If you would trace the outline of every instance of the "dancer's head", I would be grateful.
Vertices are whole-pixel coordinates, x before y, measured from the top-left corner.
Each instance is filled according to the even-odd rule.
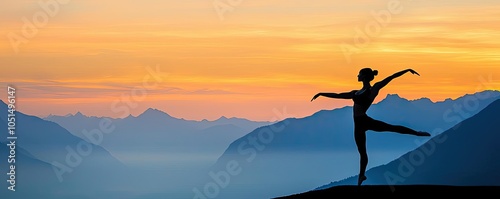
[[[364,68],[360,70],[358,76],[358,81],[362,82],[363,81],[368,81],[368,82],[373,80],[376,75],[378,75],[378,71],[377,70],[373,70],[370,68]]]

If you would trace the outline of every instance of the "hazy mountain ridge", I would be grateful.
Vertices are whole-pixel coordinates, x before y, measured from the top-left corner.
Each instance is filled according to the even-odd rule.
[[[107,121],[114,127],[112,132],[105,134],[103,141],[100,145],[109,150],[126,161],[126,154],[131,153],[166,154],[167,157],[169,153],[195,153],[204,154],[213,153],[213,162],[222,153],[229,143],[260,126],[270,124],[270,122],[256,122],[244,119],[222,117],[213,121],[204,120],[200,121],[186,120],[173,117],[163,111],[153,108],[149,108],[141,114],[137,116],[129,116],[125,118],[119,119],[104,117],[89,117],[79,113],[74,115],[62,116],[50,116],[45,119],[59,124],[67,129],[75,135],[84,139],[88,140],[88,137],[84,135],[84,132],[99,128],[99,124],[103,121]]]
[[[213,121],[204,120],[200,121],[195,121],[176,118],[158,109],[150,108],[139,115],[118,119],[103,117],[89,117],[82,114],[63,116],[53,116],[45,118],[61,125],[77,136],[90,141],[86,134],[92,131],[100,131],[100,123],[107,123],[110,127],[110,132],[102,133],[102,141],[98,144],[105,148],[128,166],[135,170],[148,171],[139,176],[141,188],[135,190],[149,190],[155,193],[169,193],[183,199],[189,195],[194,182],[199,181],[200,176],[204,175],[206,169],[215,162],[231,142],[260,126],[270,124],[270,122],[255,122],[244,119],[222,117]]]
[[[183,118],[176,118],[161,110],[153,108],[148,108],[142,113],[136,116],[130,115],[124,118],[99,117],[95,116],[87,116],[79,112],[72,114],[68,114],[63,116],[55,115],[50,115],[42,119],[44,119],[67,125],[70,119],[76,120],[81,119],[96,119],[94,120],[109,119],[114,121],[125,120],[130,120],[144,118],[148,119],[155,118],[160,118],[164,120],[168,124],[174,125],[194,127],[196,129],[204,129],[209,128],[214,126],[231,124],[239,127],[245,130],[252,130],[260,126],[270,124],[273,122],[263,121],[252,121],[247,119],[234,117],[229,118],[222,116],[215,120],[210,121],[205,119],[199,121],[195,120],[187,120]],[[67,126],[73,128],[73,126]]]
[[[427,142],[418,148],[405,154],[399,158],[386,164],[375,167],[367,171],[368,179],[365,184],[390,185],[400,185],[423,184],[442,185],[465,186],[500,186],[500,145],[497,144],[500,137],[498,125],[500,121],[500,100],[496,100],[476,115],[463,121],[459,124]],[[329,184],[322,186],[316,189],[324,189],[335,186],[354,184],[357,180],[357,176],[353,176],[346,179],[333,182]]]
[[[25,184],[42,198],[46,193],[48,198],[57,198],[54,193],[65,195],[65,199],[77,193],[82,198],[94,196],[82,192],[104,193],[118,198],[135,197],[130,192],[156,193],[181,198],[192,197],[193,188],[203,189],[206,184],[215,181],[208,173],[226,171],[228,162],[236,161],[242,172],[232,177],[227,187],[221,188],[218,198],[233,198],[244,195],[248,197],[267,198],[309,190],[337,179],[347,178],[358,172],[359,161],[352,134],[352,107],[348,106],[331,110],[321,110],[310,116],[302,118],[290,118],[274,123],[256,123],[242,119],[222,117],[214,121],[191,121],[175,118],[157,109],[148,109],[143,114],[120,119],[93,117],[89,117],[80,113],[64,116],[50,116],[45,120],[17,112],[21,145],[19,157],[29,163],[19,171],[30,170],[27,174],[36,176],[35,170],[48,175],[38,177],[48,179],[46,183],[35,181],[31,184]],[[395,95],[389,95],[383,100],[372,106],[368,113],[372,117],[389,123],[407,125],[413,128],[432,131],[433,136],[439,136],[440,131],[454,127],[459,130],[468,127],[459,122],[476,114],[493,101],[500,98],[499,91],[485,91],[479,93],[441,102],[433,102],[426,98],[415,100],[407,100]],[[416,148],[432,138],[416,138],[411,136],[396,134],[367,132],[367,143],[370,160],[369,167],[385,164]],[[54,160],[64,164],[67,153],[66,146],[75,147],[81,142],[89,143],[91,141],[82,133],[100,129],[99,124],[105,120],[114,127],[111,132],[102,134],[102,141],[96,145],[91,144],[93,151],[90,155],[83,158],[83,162],[75,168],[73,173],[65,174],[64,183],[59,183],[51,167]],[[141,166],[134,165],[131,171],[112,156],[130,158],[125,161],[136,162]],[[57,123],[47,120],[67,119],[65,125],[73,130],[67,130]],[[7,128],[5,115],[0,114],[0,128]],[[238,122],[256,126],[250,131],[245,131]],[[0,111],[7,112],[3,101],[0,105]],[[178,159],[186,164],[174,165]],[[72,134],[78,134],[86,138],[86,142],[78,136]],[[376,181],[376,175],[368,178]],[[41,170],[30,169],[30,165]],[[85,190],[78,188],[85,185]],[[20,177],[21,180],[31,177]],[[52,187],[44,189],[44,185]],[[209,165],[216,160],[215,165]],[[406,182],[412,182],[409,178]]]
[[[73,135],[65,129],[53,122],[47,121],[37,117],[24,114],[21,112],[15,112],[15,129],[17,140],[15,140],[16,148],[16,169],[19,176],[18,184],[20,189],[26,188],[41,197],[56,198],[61,198],[70,197],[76,195],[80,197],[86,196],[90,197],[99,192],[109,191],[117,187],[126,186],[125,181],[119,179],[125,178],[130,170],[118,160],[113,157],[110,153],[101,147],[85,141]],[[0,129],[7,129],[7,114],[0,114]],[[7,106],[2,100],[0,103],[0,112],[7,113]],[[11,140],[7,140],[7,136],[0,137],[0,142],[6,143],[10,143]],[[81,183],[88,183],[85,191],[80,188]]]
[[[235,141],[230,145],[212,168],[213,171],[223,170],[227,163],[236,160],[245,171],[237,176],[238,182],[263,182],[259,184],[253,184],[251,188],[235,182],[231,190],[221,193],[221,198],[228,198],[235,197],[233,189],[245,194],[261,194],[254,197],[271,197],[293,191],[301,190],[306,191],[336,179],[341,179],[359,172],[359,158],[353,136],[352,105],[332,110],[321,110],[310,116],[302,118],[290,118],[274,124],[285,127],[280,131],[272,133],[272,140],[259,139],[266,126],[257,129]],[[434,136],[454,126],[463,120],[475,114],[495,100],[500,98],[500,91],[483,91],[477,93],[465,95],[454,100],[446,100],[438,102],[433,102],[426,98],[414,100],[406,100],[397,95],[389,94],[385,99],[374,105],[369,109],[368,114],[374,118],[391,124],[402,125],[422,131],[428,131]],[[431,138],[425,137],[418,137],[393,133],[379,133],[367,131],[367,147],[370,159],[368,168],[387,163],[416,148]],[[275,187],[271,190],[266,192],[269,187]],[[272,173],[272,175],[263,175],[263,173]],[[301,188],[297,187],[299,183]]]

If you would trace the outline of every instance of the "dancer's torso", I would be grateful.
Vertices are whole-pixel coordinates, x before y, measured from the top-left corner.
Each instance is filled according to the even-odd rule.
[[[371,94],[371,87],[367,89],[357,90],[353,90],[353,102],[354,100],[353,113],[354,117],[361,116],[366,116],[366,112],[372,103],[374,99]]]

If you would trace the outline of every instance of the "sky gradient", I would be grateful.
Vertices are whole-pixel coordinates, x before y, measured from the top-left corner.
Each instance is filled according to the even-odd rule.
[[[50,114],[63,115],[79,111],[86,115],[120,117],[129,114],[136,115],[150,107],[162,110],[175,117],[196,120],[206,119],[213,120],[223,116],[265,121],[280,119],[280,114],[302,118],[319,110],[351,105],[353,101],[321,98],[314,102],[309,101],[316,92],[341,92],[361,88],[356,76],[360,68],[369,67],[379,70],[376,81],[403,69],[412,68],[422,76],[406,74],[383,89],[376,102],[390,92],[409,99],[427,97],[434,101],[459,97],[465,94],[488,89],[500,90],[500,2],[491,0],[466,1],[382,0],[371,1],[295,0],[242,0],[240,4],[231,5],[225,1],[171,0],[117,1],[77,0],[69,1],[44,0],[41,7],[37,0],[2,1],[0,8],[0,87],[11,85],[17,88],[18,109],[31,115],[45,116]],[[0,98],[5,101],[7,93],[5,88]]]

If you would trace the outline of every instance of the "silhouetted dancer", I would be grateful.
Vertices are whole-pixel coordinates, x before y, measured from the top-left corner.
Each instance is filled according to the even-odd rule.
[[[419,75],[415,70],[408,69],[398,72],[371,86],[370,83],[379,72],[370,68],[364,68],[359,71],[358,77],[358,81],[363,83],[363,86],[361,90],[352,90],[351,92],[339,93],[319,93],[314,96],[311,101],[315,100],[317,97],[322,96],[331,98],[346,99],[352,99],[354,102],[353,108],[354,126],[354,136],[358,151],[360,155],[360,169],[358,181],[358,186],[360,186],[364,180],[366,180],[365,172],[368,162],[368,156],[366,150],[366,131],[371,130],[379,132],[386,131],[394,132],[404,134],[409,134],[419,136],[430,136],[430,134],[426,132],[419,132],[403,126],[387,124],[387,123],[373,119],[366,114],[366,112],[378,94],[380,90],[392,80],[408,72]]]

